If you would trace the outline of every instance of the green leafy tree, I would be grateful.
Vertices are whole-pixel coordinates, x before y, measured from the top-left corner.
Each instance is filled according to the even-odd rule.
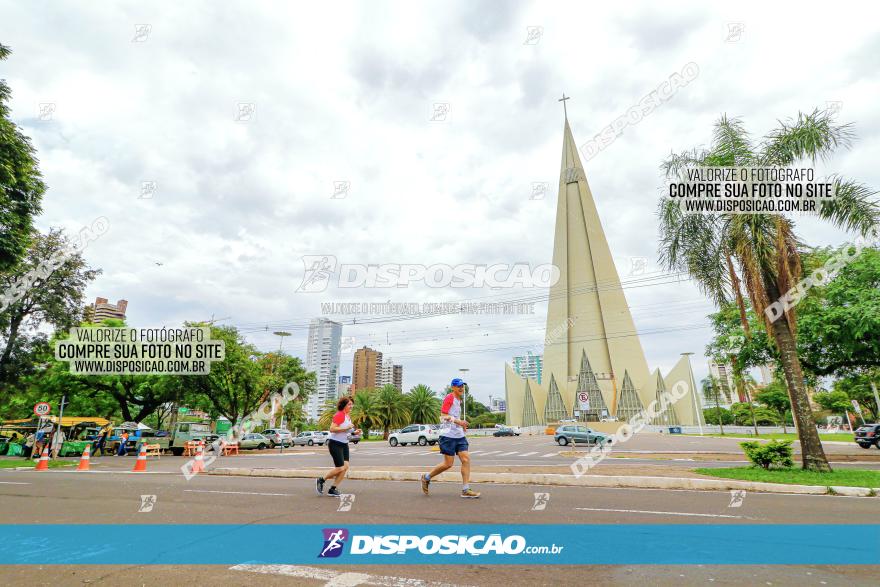
[[[406,395],[406,399],[407,407],[410,413],[410,423],[434,424],[439,423],[439,419],[441,403],[432,389],[428,386],[422,384],[418,384],[411,389]]]
[[[880,416],[871,384],[873,382],[876,386],[880,381],[880,367],[860,374],[844,377],[834,382],[832,389],[838,391],[845,393],[848,399],[858,401],[862,410],[866,420],[876,421],[880,420]]]
[[[813,395],[813,401],[824,409],[829,411],[833,414],[844,416],[844,421],[848,423],[847,411],[852,409],[849,396],[843,391],[838,389],[824,392],[818,392]]]
[[[93,403],[97,406],[107,405],[106,400],[111,399],[118,407],[118,414],[125,421],[141,422],[154,413],[160,406],[174,399],[173,376],[163,375],[84,375],[71,373],[68,362],[54,360],[54,344],[56,340],[69,337],[67,332],[60,331],[50,345],[51,349],[43,357],[43,368],[27,380],[27,384],[40,393],[46,395],[59,397],[64,394],[72,403],[68,413],[72,413],[74,402]],[[105,327],[121,328],[125,326],[123,320],[109,319],[99,324],[82,323],[81,327]],[[85,413],[81,415],[99,415],[110,418],[110,414]],[[90,408],[86,412],[94,412]]]
[[[774,412],[782,423],[783,427],[783,433],[787,432],[785,427],[786,417],[791,405],[788,393],[783,382],[777,380],[772,382],[762,390],[757,393],[754,398],[758,403],[762,404]]]
[[[833,280],[824,287],[813,287],[798,306],[798,353],[805,370],[817,376],[846,376],[865,372],[877,366],[880,361],[880,273],[880,250],[865,246],[854,259],[844,265]],[[809,273],[819,268],[834,255],[841,255],[842,249],[828,249],[816,250],[804,256],[805,272]],[[857,250],[851,249],[848,254],[854,255]]]
[[[383,438],[387,440],[391,429],[406,426],[410,421],[410,413],[406,399],[402,393],[393,385],[388,384],[377,390],[375,394],[376,411],[379,418],[380,424],[384,431]]]
[[[208,401],[213,408],[235,425],[240,424],[240,420],[254,412],[260,405],[265,395],[265,381],[263,371],[259,362],[261,354],[254,346],[246,342],[236,328],[227,326],[211,326],[211,339],[225,341],[225,360],[212,363],[210,374],[184,376],[183,384],[192,391]],[[194,323],[189,326],[200,326],[204,324]]]
[[[25,254],[34,235],[33,226],[33,218],[41,212],[41,203],[46,187],[42,180],[35,151],[29,138],[21,132],[20,128],[11,121],[9,103],[11,96],[11,90],[4,79],[0,79],[0,227],[0,275],[12,269]],[[11,52],[9,47],[0,44],[0,61],[6,60]]]
[[[734,417],[730,410],[723,408],[708,408],[703,410],[703,416],[706,424],[723,426],[725,424],[729,425],[734,423]]]
[[[760,214],[685,214],[677,203],[665,197],[659,204],[660,232],[660,261],[668,269],[686,272],[718,306],[733,299],[739,309],[743,323],[747,324],[745,301],[747,296],[756,314],[765,317],[767,331],[778,353],[786,381],[801,445],[803,469],[831,471],[815,426],[796,344],[796,320],[793,307],[774,320],[764,312],[797,284],[801,277],[800,244],[793,221],[784,215]],[[716,124],[711,147],[674,154],[663,163],[668,178],[676,178],[688,167],[725,166],[788,166],[830,157],[837,148],[849,146],[853,137],[852,126],[835,124],[832,113],[816,111],[809,114],[799,114],[796,120],[782,123],[757,143],[750,137],[741,121],[722,116]],[[880,215],[873,190],[859,183],[834,175],[835,199],[819,202],[817,215],[835,226],[867,236],[876,232]]]
[[[89,267],[80,252],[74,250],[71,240],[61,231],[53,229],[47,234],[34,233],[25,256],[13,270],[0,273],[0,289],[6,296],[0,299],[0,339],[4,346],[0,356],[0,382],[13,387],[19,378],[33,372],[34,365],[31,353],[47,341],[37,329],[48,325],[58,330],[66,330],[82,321],[84,289],[100,272]],[[29,278],[39,276],[34,282]]]

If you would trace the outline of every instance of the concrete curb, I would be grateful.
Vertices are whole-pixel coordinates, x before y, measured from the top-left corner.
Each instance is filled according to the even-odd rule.
[[[626,476],[586,475],[579,477],[572,475],[536,473],[487,473],[473,472],[470,480],[475,483],[485,483],[590,487],[605,487],[659,489],[711,490],[716,491],[743,490],[753,492],[818,495],[831,494],[855,497],[870,497],[874,489],[855,487],[793,485],[718,479]],[[217,468],[208,472],[214,475],[293,478],[315,478],[324,470],[255,468]],[[420,472],[409,471],[350,470],[346,478],[358,480],[395,481],[419,481]],[[458,481],[453,476],[447,474],[445,479],[435,481]]]

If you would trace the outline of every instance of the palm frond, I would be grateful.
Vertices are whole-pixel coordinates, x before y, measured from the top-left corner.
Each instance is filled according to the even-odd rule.
[[[854,136],[852,124],[837,125],[834,121],[833,114],[828,110],[815,110],[809,114],[799,113],[795,121],[778,121],[780,126],[768,134],[760,149],[761,153],[760,160],[762,164],[769,165],[787,166],[801,159],[808,159],[815,163],[818,159],[825,160],[839,147],[848,148],[852,143]]]
[[[725,113],[716,123],[713,136],[713,147],[712,151],[715,161],[712,165],[721,166],[744,166],[750,164],[754,157],[753,148],[750,142],[749,136],[741,119],[737,118],[728,118]]]
[[[878,192],[873,191],[863,184],[843,179],[839,176],[833,174],[830,179],[834,186],[836,197],[830,200],[823,200],[819,206],[818,215],[822,218],[828,220],[840,228],[866,236],[880,227],[880,208],[876,199]]]

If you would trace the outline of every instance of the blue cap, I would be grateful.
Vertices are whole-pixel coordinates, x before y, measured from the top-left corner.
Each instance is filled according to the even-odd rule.
[[[466,384],[462,379],[458,378],[454,378],[451,382],[450,386],[453,387],[460,387],[466,385]]]

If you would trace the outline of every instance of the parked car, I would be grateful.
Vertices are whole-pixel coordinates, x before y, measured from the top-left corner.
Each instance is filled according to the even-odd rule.
[[[394,433],[389,436],[389,444],[393,447],[400,445],[404,446],[408,444],[418,444],[422,446],[436,444],[439,440],[439,428],[433,425],[414,424],[406,427],[399,431]]]
[[[262,434],[256,433],[246,433],[239,442],[239,449],[264,449],[270,446],[270,440]]]
[[[353,444],[357,444],[362,438],[362,434],[356,434],[353,432],[349,432],[348,437],[349,442]]]
[[[856,430],[854,435],[856,443],[861,447],[868,450],[872,445],[880,449],[880,424],[872,424],[870,425],[863,425]]]
[[[326,438],[323,432],[317,431],[305,431],[299,433],[297,436],[293,438],[293,445],[296,446],[309,445],[307,446],[318,445],[324,445]]]
[[[554,435],[554,440],[561,446],[580,443],[589,444],[598,444],[602,446],[610,441],[609,436],[600,432],[595,431],[583,425],[573,425],[569,424],[558,427]]]
[[[290,431],[283,429],[267,429],[261,433],[270,440],[272,449],[273,448],[280,444],[284,447],[293,445],[293,436]]]
[[[514,436],[519,435],[511,428],[503,427],[495,430],[492,435],[495,437],[510,436]]]

